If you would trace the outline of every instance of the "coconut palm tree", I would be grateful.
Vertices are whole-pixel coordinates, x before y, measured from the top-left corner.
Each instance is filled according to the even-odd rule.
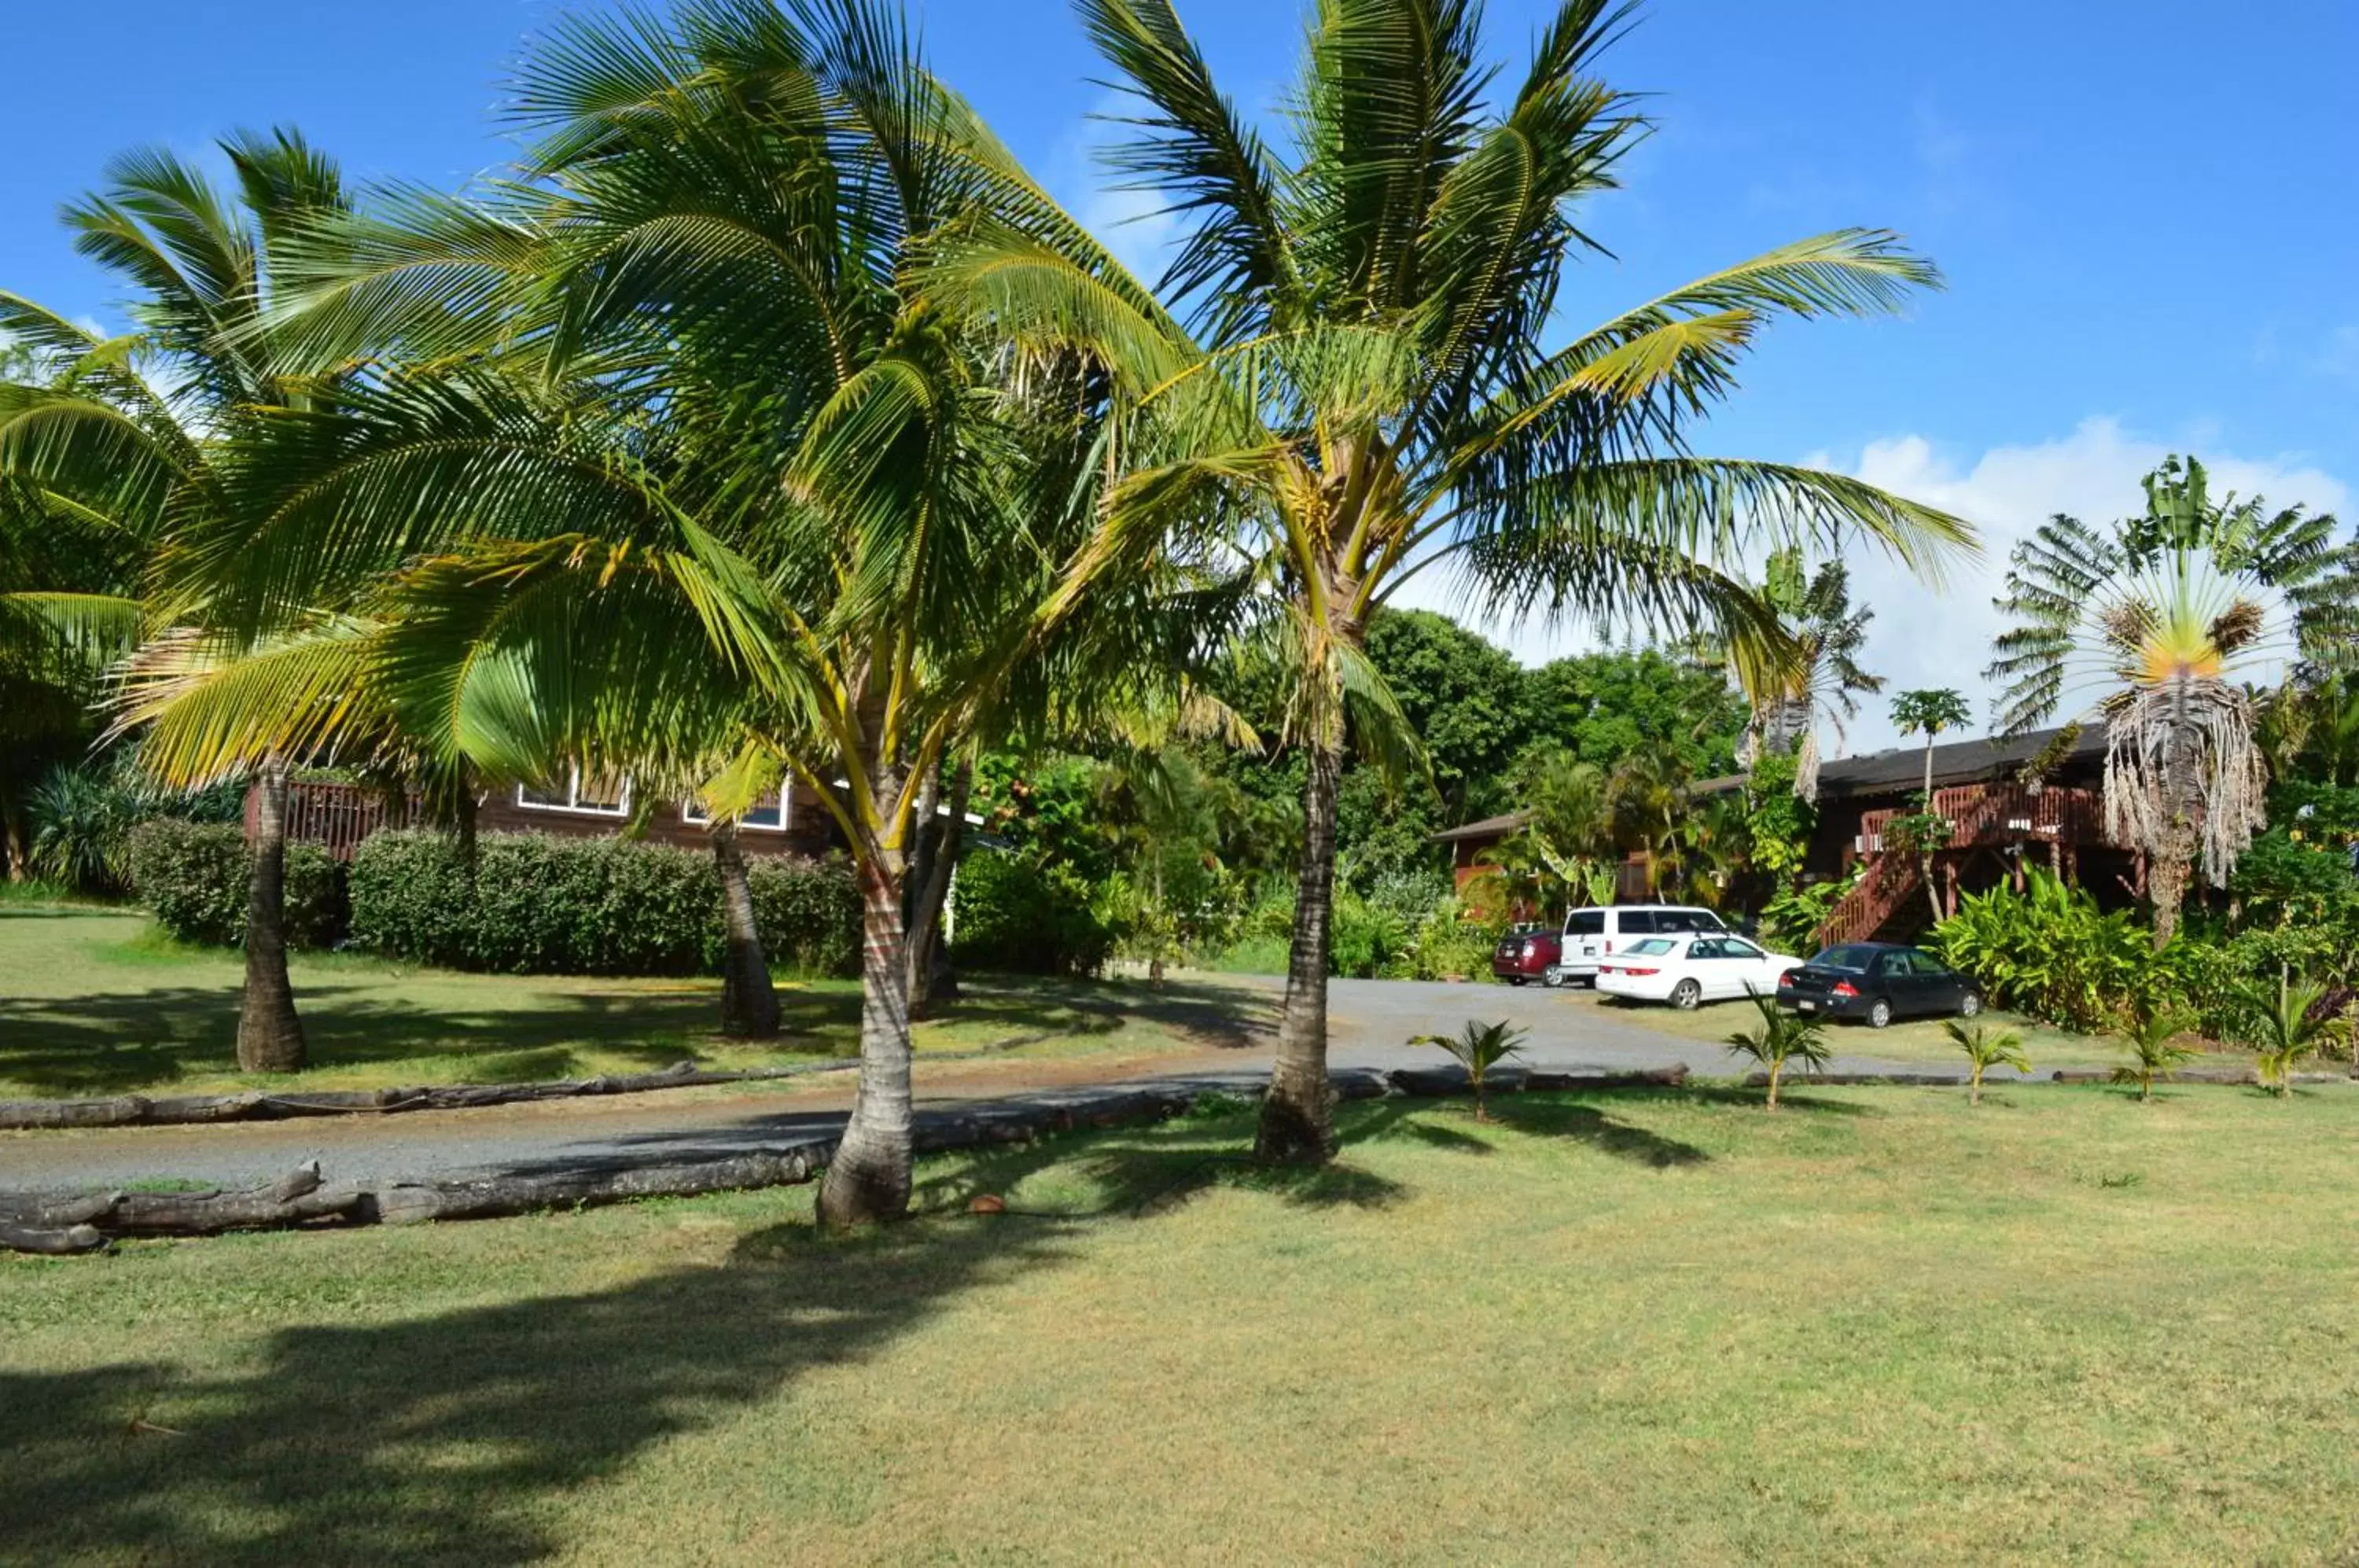
[[[158,552],[141,584],[150,624],[208,623],[231,640],[251,645],[279,630],[212,595],[212,585],[176,559],[182,540],[229,523],[253,497],[236,476],[244,442],[274,418],[304,409],[324,385],[269,316],[290,237],[311,221],[343,208],[343,190],[335,165],[291,132],[236,136],[219,144],[234,174],[234,194],[223,192],[190,162],[160,150],[129,154],[108,167],[106,191],[66,208],[76,249],[115,276],[131,292],[132,332],[107,338],[18,296],[0,292],[0,331],[43,356],[55,372],[46,382],[0,387],[0,478],[35,495],[45,517],[119,550]],[[281,885],[288,755],[261,757],[237,1060],[250,1072],[299,1069],[306,1051],[285,962]],[[121,583],[116,593],[74,605],[89,629],[118,642],[137,623]]]
[[[1256,1145],[1266,1160],[1325,1160],[1334,1146],[1324,1047],[1337,791],[1345,746],[1385,743],[1398,712],[1363,648],[1370,616],[1423,572],[1454,572],[1489,609],[1678,632],[1709,626],[1775,664],[1791,644],[1733,568],[1749,546],[1863,537],[1921,569],[1971,536],[1959,521],[1832,473],[1696,454],[1692,428],[1729,391],[1744,351],[1774,318],[1881,313],[1937,280],[1933,268],[1883,231],[1849,230],[1794,244],[1705,277],[1561,341],[1551,327],[1568,260],[1603,253],[1580,224],[1582,201],[1614,187],[1620,158],[1647,129],[1631,97],[1595,74],[1627,12],[1606,0],[1565,0],[1553,7],[1525,71],[1495,93],[1474,6],[1461,0],[1355,0],[1314,8],[1281,150],[1224,97],[1169,0],[1081,0],[1084,25],[1136,106],[1111,165],[1129,186],[1159,193],[1186,229],[1154,302],[1059,257],[1032,235],[976,228],[936,247],[931,288],[985,310],[1026,352],[1084,352],[1116,392],[1124,477],[1105,496],[1099,547],[1071,592],[1086,593],[1094,570],[1180,536],[1251,581],[1266,642],[1291,670],[1286,740],[1306,755],[1303,847],[1280,1041]]]
[[[1981,1023],[1969,1024],[1954,1018],[1944,1021],[1944,1033],[1964,1052],[1970,1066],[1970,1105],[1979,1106],[1984,1076],[1991,1067],[2005,1065],[2027,1075],[2031,1070],[2019,1032],[1995,1029]]]
[[[2341,1021],[2321,1006],[2329,996],[2329,986],[2314,982],[2295,980],[2287,973],[2275,991],[2247,997],[2249,1042],[2256,1051],[2256,1073],[2262,1085],[2281,1099],[2291,1094],[2291,1073],[2298,1062],[2337,1036]]]
[[[1105,389],[1068,355],[1009,356],[912,284],[918,246],[947,223],[988,215],[1121,289],[1119,269],[1036,189],[963,104],[927,73],[891,10],[859,0],[781,10],[720,0],[672,13],[567,22],[525,59],[515,100],[538,138],[520,179],[463,200],[399,192],[380,214],[317,229],[299,321],[325,341],[387,343],[428,372],[374,375],[311,433],[346,450],[336,475],[243,545],[245,587],[265,601],[293,598],[295,540],[309,572],[395,573],[366,605],[367,690],[437,766],[473,765],[484,728],[463,721],[487,681],[527,690],[534,752],[701,783],[716,819],[734,818],[786,774],[824,803],[852,852],[865,911],[859,1097],[820,1197],[822,1220],[840,1225],[903,1213],[910,1189],[909,866],[948,764],[1017,724],[1053,733],[1167,685],[1224,626],[1217,595],[1192,595],[1151,550],[1136,569],[1096,573],[1089,596],[1054,599],[1062,564],[1092,522]]]
[[[2321,671],[2346,665],[2359,648],[2359,547],[2335,541],[2335,520],[2295,506],[2271,513],[2260,498],[2212,500],[2202,464],[2172,457],[2145,480],[2146,510],[2102,531],[2059,514],[2016,548],[2000,606],[2016,623],[1997,638],[1988,677],[2006,682],[1998,718],[2005,733],[2020,733],[2048,720],[2070,695],[2093,700],[2107,722],[2106,811],[2112,837],[2147,856],[2156,946],[2170,942],[2190,879],[2198,871],[2220,887],[2264,821],[2265,767],[2256,740],[2254,702],[2235,679],[2240,671],[2288,659]]]
[[[1825,1041],[1823,1023],[1786,1010],[1771,996],[1756,993],[1750,996],[1760,1019],[1749,1028],[1731,1032],[1724,1040],[1732,1055],[1754,1060],[1767,1076],[1766,1109],[1778,1110],[1783,1073],[1797,1062],[1809,1073],[1822,1072],[1832,1056]]]
[[[1881,691],[1886,682],[1858,662],[1874,609],[1851,605],[1848,569],[1841,559],[1830,559],[1811,572],[1799,546],[1773,551],[1760,586],[1763,598],[1773,607],[1793,647],[1793,658],[1781,663],[1735,656],[1733,650],[1722,649],[1752,712],[1739,751],[1739,764],[1749,768],[1764,756],[1791,756],[1795,760],[1793,791],[1806,801],[1815,801],[1821,755],[1820,725],[1832,724],[1840,744],[1846,722],[1857,715],[1859,696]]]

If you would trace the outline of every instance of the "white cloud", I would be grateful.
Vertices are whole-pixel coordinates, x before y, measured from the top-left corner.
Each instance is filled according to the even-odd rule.
[[[1968,464],[1954,461],[1921,434],[1871,442],[1854,462],[1839,462],[1821,452],[1807,460],[1814,466],[1835,468],[1962,517],[1980,528],[1985,553],[1979,562],[1959,563],[1940,590],[1927,586],[1880,553],[1863,549],[1851,553],[1854,599],[1875,609],[1863,663],[1888,680],[1887,691],[1925,687],[1956,687],[1984,713],[1991,693],[1981,677],[2003,618],[1993,606],[2011,549],[2052,513],[2065,512],[2095,525],[2127,514],[2141,505],[2139,480],[2178,447],[2132,434],[2110,419],[2091,419],[2068,436],[2039,444],[1992,448]],[[2255,459],[2201,450],[2214,494],[2259,495],[2278,506],[2298,503],[2352,520],[2351,491],[2343,480],[2293,458]],[[1450,612],[1528,665],[1595,648],[1598,638],[1589,630],[1505,623],[1472,615],[1438,571],[1408,583],[1396,603]],[[1841,749],[1854,754],[1900,744],[1887,716],[1888,697],[1867,697]]]

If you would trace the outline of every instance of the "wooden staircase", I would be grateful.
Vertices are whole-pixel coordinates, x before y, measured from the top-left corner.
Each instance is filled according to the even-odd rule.
[[[1953,870],[1973,851],[2007,846],[2104,844],[2101,796],[2094,790],[2051,787],[2035,790],[2019,784],[1962,786],[1934,790],[1930,810],[1951,822],[1951,836],[1933,858],[1937,867]],[[1886,851],[1884,833],[1900,811],[1884,810],[1864,814],[1856,848],[1867,866],[1866,874],[1831,911],[1818,933],[1821,944],[1907,938],[1931,922],[1933,911],[1926,896],[1919,855],[1898,847]]]

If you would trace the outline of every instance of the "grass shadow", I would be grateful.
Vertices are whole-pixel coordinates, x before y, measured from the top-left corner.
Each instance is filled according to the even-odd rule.
[[[565,1552],[561,1502],[596,1487],[648,1449],[778,1396],[806,1372],[876,1356],[962,1293],[1056,1265],[1068,1255],[1068,1223],[993,1225],[933,1222],[839,1243],[763,1231],[745,1240],[727,1266],[673,1269],[607,1290],[513,1301],[387,1323],[306,1325],[273,1334],[255,1364],[208,1376],[142,1360],[69,1373],[0,1373],[0,1449],[11,1456],[0,1499],[0,1556],[13,1562],[125,1561],[232,1564],[527,1563]]]
[[[1486,1126],[1531,1136],[1564,1138],[1587,1144],[1612,1157],[1661,1170],[1708,1163],[1712,1157],[1703,1149],[1617,1118],[1589,1099],[1575,1099],[1542,1093],[1494,1095],[1489,1124],[1473,1123],[1468,1105],[1466,1128]],[[1343,1117],[1347,1142],[1408,1138],[1451,1151],[1488,1156],[1497,1147],[1476,1133],[1430,1119],[1439,1107],[1431,1102],[1387,1100],[1348,1108]],[[1659,1097],[1652,1091],[1627,1091],[1632,1096]]]
[[[987,1194],[1007,1200],[1011,1213],[1035,1218],[1071,1220],[1150,1214],[1183,1203],[1203,1192],[1223,1187],[1268,1194],[1299,1207],[1383,1208],[1407,1194],[1404,1185],[1343,1160],[1315,1168],[1261,1166],[1248,1157],[1253,1127],[1249,1116],[1231,1113],[1211,1117],[1190,1117],[1119,1133],[1060,1135],[973,1155],[929,1178],[923,1172],[914,1198],[919,1209],[940,1213],[962,1213],[974,1198]],[[1036,1195],[1024,1192],[1026,1183],[1054,1170],[1060,1181]]]

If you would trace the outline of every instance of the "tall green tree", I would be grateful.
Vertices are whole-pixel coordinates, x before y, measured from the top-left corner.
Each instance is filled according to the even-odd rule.
[[[1971,722],[1972,713],[1962,694],[1953,689],[1918,689],[1897,693],[1892,705],[1892,721],[1902,734],[1921,734],[1924,738],[1924,769],[1917,841],[1921,877],[1937,922],[1943,917],[1943,910],[1932,871],[1936,831],[1930,823],[1933,817],[1933,749],[1938,736],[1946,730]]]
[[[1764,756],[1794,757],[1793,789],[1804,800],[1815,802],[1821,752],[1821,724],[1831,724],[1840,740],[1847,722],[1857,714],[1859,696],[1882,691],[1885,681],[1858,662],[1874,609],[1851,604],[1848,568],[1841,559],[1831,559],[1810,571],[1802,549],[1790,547],[1772,552],[1761,586],[1763,597],[1773,606],[1796,651],[1787,661],[1765,661],[1745,656],[1741,649],[1723,651],[1750,704],[1751,716],[1738,760],[1750,768]]]
[[[321,341],[387,343],[419,371],[388,370],[293,436],[340,448],[336,479],[242,542],[240,583],[265,603],[296,599],[308,574],[397,572],[363,609],[364,687],[436,766],[473,765],[502,737],[483,715],[510,710],[530,720],[521,751],[701,783],[716,817],[735,817],[786,774],[825,803],[850,848],[864,900],[864,994],[859,1094],[820,1196],[822,1220],[840,1225],[901,1214],[909,1199],[912,1123],[908,1043],[910,866],[950,762],[1017,721],[1050,731],[1179,671],[1222,624],[1217,605],[1151,571],[1098,573],[1087,601],[1053,596],[1091,517],[1103,392],[1070,357],[1031,356],[1016,380],[999,346],[916,288],[919,247],[945,225],[987,213],[1121,289],[1120,272],[1027,179],[961,101],[928,74],[893,9],[866,0],[818,0],[788,9],[715,0],[670,13],[568,20],[527,55],[516,85],[516,113],[537,138],[519,178],[464,200],[399,192],[381,214],[315,229],[307,293],[292,318]]]
[[[2254,704],[2236,674],[2290,658],[2321,672],[2348,667],[2359,644],[2359,546],[2338,540],[2335,519],[2297,506],[2271,512],[2261,497],[2213,499],[2202,464],[2172,457],[2145,480],[2145,510],[2101,530],[2058,514],[2015,549],[2000,607],[2015,624],[1997,637],[1988,677],[2005,682],[1999,723],[2011,735],[2048,721],[2068,699],[2093,703],[2107,722],[2106,810],[2114,840],[2147,855],[2156,946],[2170,942],[2190,877],[2198,871],[2222,887],[2263,821],[2266,772],[2256,739]]]
[[[1886,312],[1937,277],[1887,233],[1853,230],[1800,242],[1696,280],[1549,348],[1566,262],[1600,250],[1579,223],[1582,201],[1614,186],[1620,158],[1647,129],[1632,99],[1594,74],[1627,11],[1602,0],[1555,5],[1522,74],[1499,84],[1469,0],[1325,0],[1312,9],[1281,152],[1223,94],[1169,0],[1079,0],[1085,27],[1136,105],[1112,166],[1129,185],[1160,193],[1188,229],[1160,284],[1167,311],[1016,232],[976,232],[937,252],[934,288],[985,310],[1031,352],[1080,350],[1104,372],[1122,408],[1124,477],[1106,495],[1099,543],[1070,591],[1084,594],[1098,570],[1182,536],[1256,584],[1263,640],[1290,672],[1286,735],[1305,753],[1304,841],[1283,1019],[1256,1148],[1266,1160],[1323,1160],[1334,1147],[1325,1017],[1339,783],[1346,741],[1404,746],[1397,705],[1364,651],[1370,618],[1420,572],[1455,572],[1489,609],[1683,630],[1706,626],[1776,664],[1791,644],[1731,565],[1756,543],[1865,538],[1920,569],[1971,537],[1965,524],[1836,474],[1696,454],[1692,428],[1730,390],[1743,353],[1772,319]]]
[[[271,309],[292,240],[310,223],[345,206],[337,167],[292,132],[233,136],[219,145],[234,173],[234,189],[224,192],[190,162],[159,150],[129,154],[108,167],[106,190],[64,210],[76,250],[114,275],[128,290],[132,332],[105,338],[22,297],[0,292],[0,331],[45,357],[56,371],[48,382],[0,387],[0,482],[13,482],[51,525],[121,559],[141,556],[138,604],[126,580],[65,607],[83,621],[86,642],[125,643],[142,626],[205,626],[249,647],[282,629],[234,613],[179,554],[189,539],[250,520],[256,494],[239,474],[244,453],[272,419],[305,409],[322,385],[314,366],[277,326]],[[239,1065],[253,1072],[301,1068],[306,1050],[285,961],[281,886],[288,754],[259,758],[245,985],[236,1040]]]

